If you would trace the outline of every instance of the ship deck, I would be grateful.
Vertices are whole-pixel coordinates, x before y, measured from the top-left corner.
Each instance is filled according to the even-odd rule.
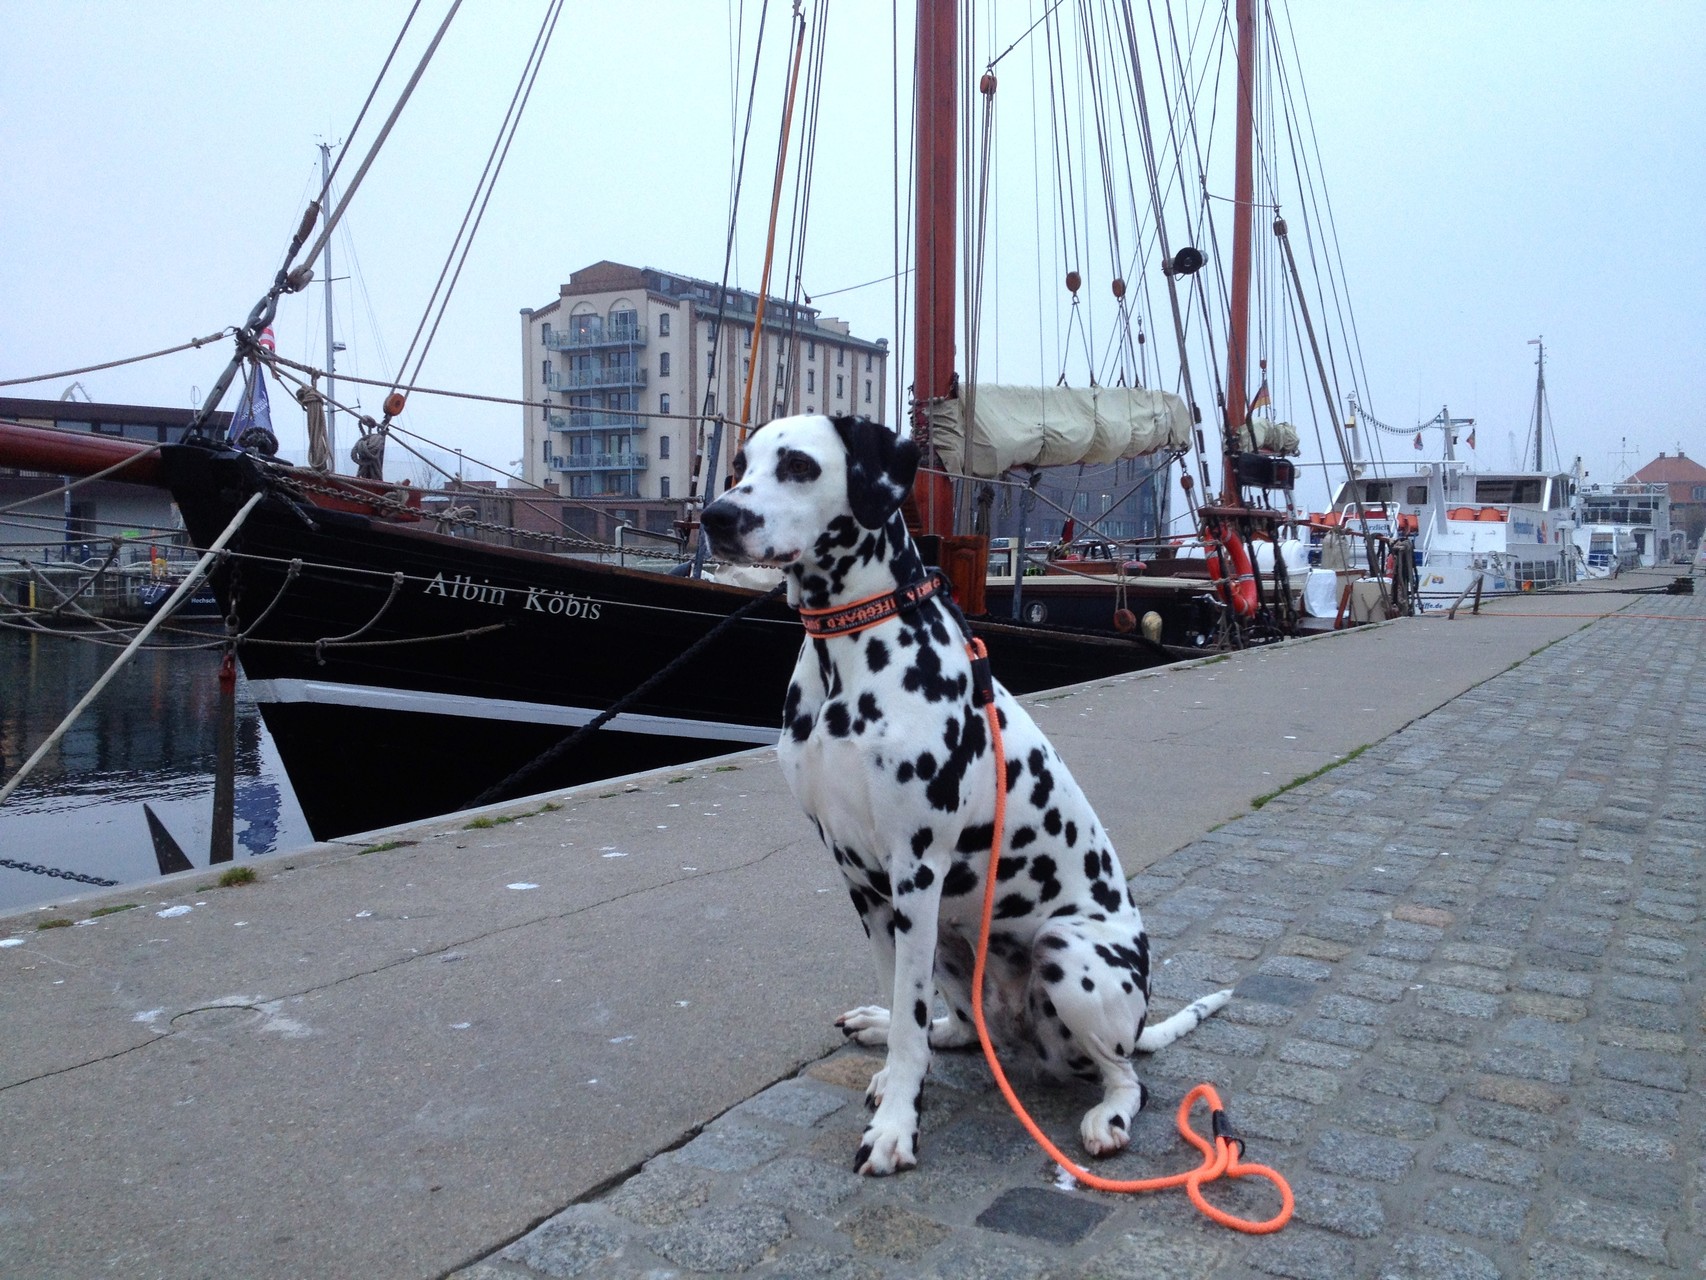
[[[1178,1191],[1138,1198],[1067,1189],[999,1104],[977,1055],[939,1055],[928,1090],[920,1170],[873,1182],[850,1173],[875,1054],[844,1047],[830,1019],[876,993],[867,949],[834,867],[787,793],[767,748],[251,861],[258,883],[221,890],[204,870],[1,919],[0,1275],[467,1276],[987,1276],[1696,1275],[1706,1244],[1697,1138],[1706,1124],[1701,829],[1706,816],[1706,597],[1623,594],[1674,573],[1635,574],[1490,604],[1479,616],[1412,618],[1027,697],[1117,843],[1154,939],[1157,1009],[1235,984],[1234,1003],[1191,1036],[1138,1065],[1153,1094],[1111,1176],[1141,1176],[1196,1163],[1174,1132],[1172,1109],[1195,1081],[1213,1080],[1255,1159],[1292,1179],[1297,1218],[1276,1236],[1246,1237],[1205,1226]],[[1031,1087],[1039,1118],[1071,1152],[1081,1096]],[[1209,1195],[1257,1217],[1274,1209],[1254,1180]]]

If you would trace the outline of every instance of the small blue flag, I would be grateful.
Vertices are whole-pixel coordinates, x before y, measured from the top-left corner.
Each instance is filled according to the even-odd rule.
[[[245,372],[244,387],[232,419],[228,437],[231,442],[238,443],[246,431],[258,427],[272,435],[270,403],[263,372],[259,364],[253,364]]]

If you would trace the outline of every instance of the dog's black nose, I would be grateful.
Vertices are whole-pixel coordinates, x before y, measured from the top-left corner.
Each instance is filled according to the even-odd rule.
[[[740,514],[738,508],[724,500],[718,500],[708,505],[701,514],[701,524],[707,536],[714,540],[733,534],[739,522]]]

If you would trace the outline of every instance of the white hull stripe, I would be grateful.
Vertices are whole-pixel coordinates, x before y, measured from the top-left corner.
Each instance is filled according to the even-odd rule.
[[[274,679],[249,682],[255,701],[264,704],[304,703],[570,727],[581,727],[601,713],[595,710],[561,705],[299,679]],[[772,746],[779,740],[778,728],[671,717],[623,713],[606,723],[615,730],[667,737],[688,737]]]

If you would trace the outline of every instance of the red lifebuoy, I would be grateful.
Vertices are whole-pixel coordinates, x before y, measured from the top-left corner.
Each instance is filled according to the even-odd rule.
[[[1226,530],[1221,538],[1221,544],[1231,564],[1233,575],[1230,584],[1231,602],[1235,612],[1242,618],[1250,618],[1256,614],[1259,603],[1258,590],[1251,561],[1243,541],[1235,531]],[[1211,552],[1206,558],[1212,580],[1221,583],[1222,575],[1219,556]]]

